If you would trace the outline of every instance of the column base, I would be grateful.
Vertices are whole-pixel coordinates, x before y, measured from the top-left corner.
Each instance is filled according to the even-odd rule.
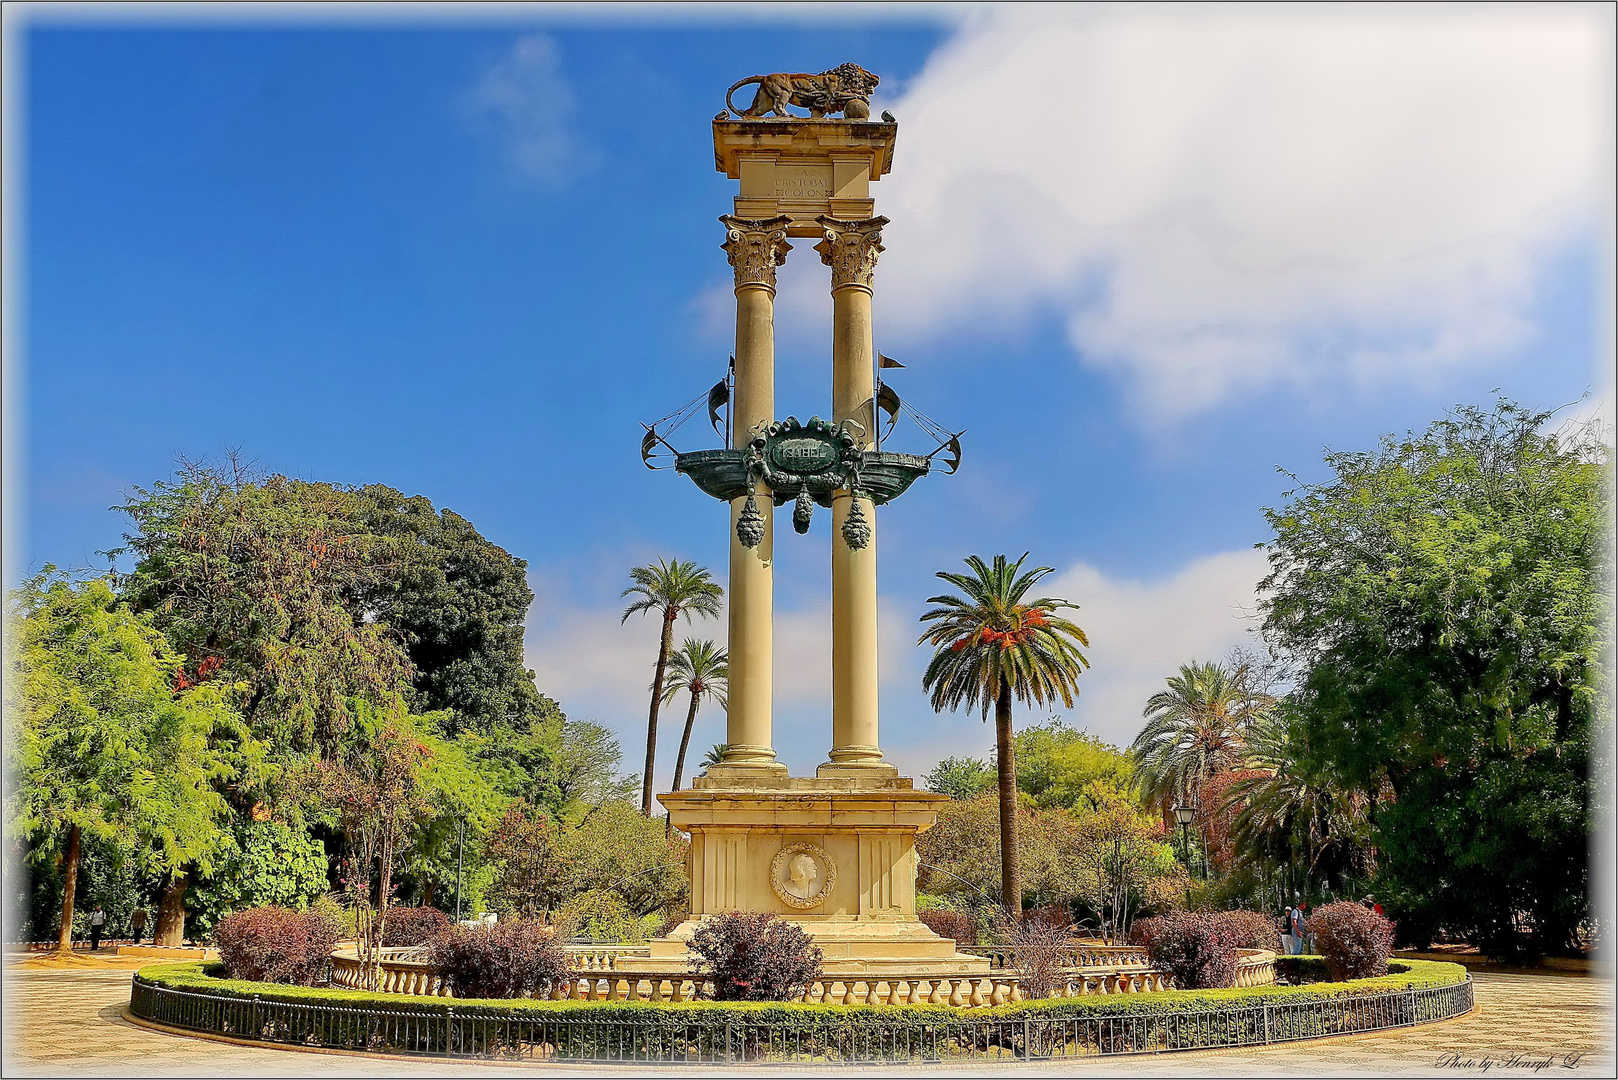
[[[701,776],[693,780],[693,787],[739,788],[744,789],[759,781],[788,778],[789,769],[781,762],[764,762],[732,763],[722,762],[711,767]]]
[[[896,777],[898,773],[897,767],[884,760],[880,748],[873,746],[856,746],[836,747],[829,752],[829,761],[818,766],[816,773],[817,777],[858,777],[881,778]]]
[[[721,761],[708,769],[703,775],[709,782],[708,786],[729,787],[746,787],[749,781],[767,778],[783,778],[789,775],[789,769],[776,759],[773,749],[768,746],[741,744],[732,744],[727,749]]]

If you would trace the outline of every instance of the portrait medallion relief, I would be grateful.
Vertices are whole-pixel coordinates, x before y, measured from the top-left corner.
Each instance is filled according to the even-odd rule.
[[[773,891],[782,902],[794,908],[806,909],[818,906],[829,897],[836,878],[836,866],[828,852],[817,845],[806,842],[793,842],[783,846],[772,862],[770,876]]]

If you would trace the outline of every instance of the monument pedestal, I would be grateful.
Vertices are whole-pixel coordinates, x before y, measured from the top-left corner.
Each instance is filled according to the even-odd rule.
[[[721,775],[696,778],[693,789],[659,795],[674,825],[690,833],[691,916],[666,937],[651,942],[649,971],[686,972],[691,958],[685,944],[705,916],[729,911],[772,912],[803,929],[823,952],[826,975],[958,975],[989,971],[989,959],[956,952],[954,940],[940,937],[915,915],[916,835],[932,825],[945,796],[913,789],[913,781],[872,770],[873,776],[798,778],[770,775],[743,778],[727,768]]]

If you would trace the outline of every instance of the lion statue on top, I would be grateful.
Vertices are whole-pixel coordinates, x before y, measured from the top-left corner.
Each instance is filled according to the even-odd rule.
[[[869,98],[880,78],[854,63],[845,63],[836,68],[816,74],[798,73],[780,73],[749,77],[734,84],[726,94],[726,106],[741,118],[755,118],[771,114],[785,118],[798,118],[785,111],[788,105],[809,109],[811,120],[841,111],[848,120],[868,120],[870,115]],[[758,84],[758,90],[752,104],[744,111],[737,111],[731,99],[736,90],[751,84]]]

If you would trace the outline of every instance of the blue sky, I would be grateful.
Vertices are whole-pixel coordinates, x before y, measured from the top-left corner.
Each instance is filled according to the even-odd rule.
[[[960,474],[928,478],[880,516],[884,743],[908,771],[950,752],[985,753],[992,735],[976,716],[935,717],[920,694],[916,623],[934,579],[968,553],[1033,552],[1092,635],[1094,667],[1071,719],[1119,742],[1133,736],[1144,695],[1179,663],[1218,655],[1243,638],[1266,535],[1260,510],[1288,487],[1277,465],[1317,478],[1322,446],[1356,447],[1500,392],[1538,407],[1609,395],[1610,144],[1600,100],[1610,84],[1610,11],[1429,14],[1098,10],[913,13],[913,21],[801,23],[721,25],[711,11],[519,23],[320,25],[35,24],[26,34],[21,136],[23,324],[11,370],[22,379],[25,463],[23,566],[91,564],[120,538],[120,494],[169,473],[175,457],[236,447],[267,469],[339,483],[382,482],[456,510],[529,565],[538,600],[529,620],[529,661],[570,714],[608,722],[635,756],[657,627],[616,620],[628,567],[663,554],[725,567],[725,511],[680,477],[640,467],[637,422],[662,415],[720,377],[729,347],[729,272],[718,246],[734,183],[713,170],[710,123],[730,82],[759,70],[819,70],[852,59],[883,76],[878,103],[900,117],[894,173],[872,189],[891,225],[875,291],[879,346],[909,365],[891,380],[902,395],[968,436]],[[827,745],[828,525],[778,542],[778,747],[797,773],[812,769]],[[802,416],[828,409],[830,304],[820,260],[801,240],[783,268],[778,318],[778,411]],[[700,720],[697,747],[723,737],[716,710]]]

